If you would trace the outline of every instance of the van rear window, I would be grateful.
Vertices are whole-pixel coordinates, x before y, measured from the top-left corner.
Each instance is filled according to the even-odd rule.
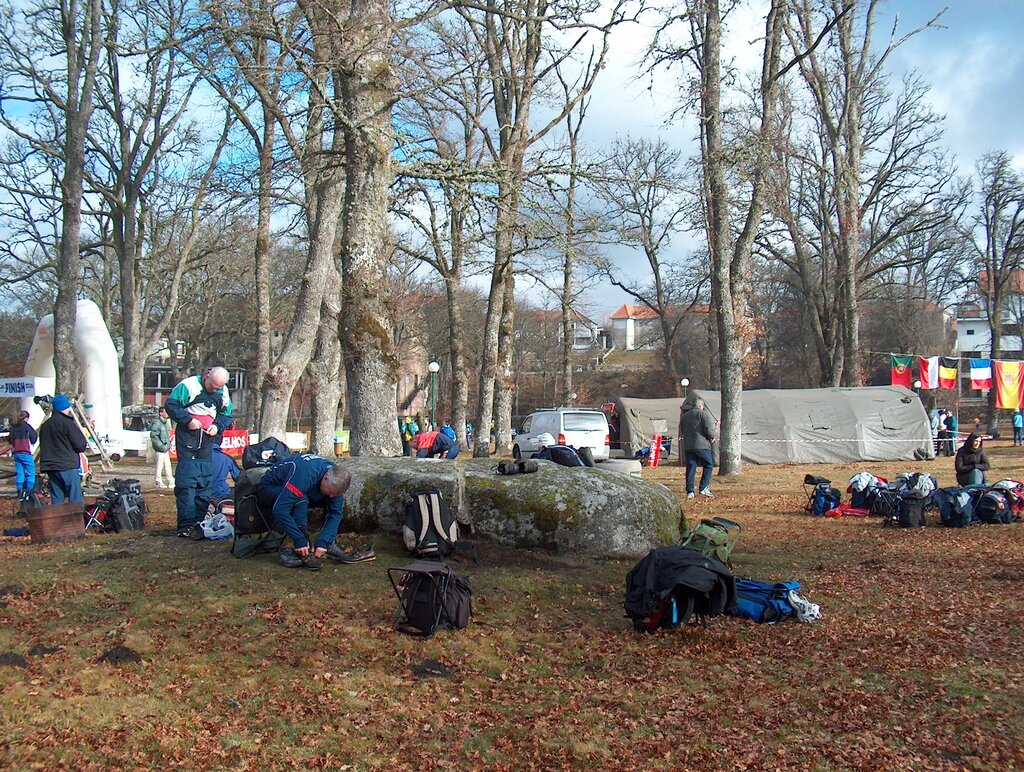
[[[606,418],[601,413],[565,413],[563,416],[563,425],[565,431],[600,431],[607,432],[607,425]]]

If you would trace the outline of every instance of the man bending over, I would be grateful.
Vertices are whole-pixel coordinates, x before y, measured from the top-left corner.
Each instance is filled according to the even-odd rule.
[[[315,454],[302,454],[272,466],[261,478],[256,490],[258,505],[263,513],[271,513],[276,528],[291,538],[293,548],[282,547],[278,552],[279,563],[287,567],[302,567],[312,570],[320,570],[324,555],[343,562],[356,562],[336,544],[336,536],[343,516],[344,496],[351,483],[351,472]],[[311,548],[307,527],[310,507],[321,507],[326,512],[324,525]]]

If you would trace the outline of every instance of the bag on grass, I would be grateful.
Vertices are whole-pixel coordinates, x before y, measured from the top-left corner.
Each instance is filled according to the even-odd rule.
[[[741,533],[741,528],[739,524],[731,520],[720,517],[716,517],[709,519],[702,519],[697,527],[688,530],[684,537],[681,546],[695,549],[705,556],[713,558],[723,563],[728,563],[730,554],[738,541]]]
[[[447,593],[441,598],[440,585],[436,578],[426,574],[417,573],[408,575],[402,591],[403,606],[406,610],[406,616],[399,626],[402,631],[430,636],[438,629],[445,627],[452,629],[462,629],[466,627],[472,614],[472,585],[468,576],[454,573],[449,576]]]
[[[233,537],[230,553],[237,558],[246,558],[257,554],[276,551],[286,539],[285,535],[274,530],[271,512],[264,514],[258,505],[256,493],[256,487],[263,474],[270,468],[265,466],[245,469],[240,473],[235,483],[235,489]]]
[[[821,483],[816,485],[811,496],[810,505],[811,514],[816,516],[823,517],[825,513],[837,507],[841,501],[841,492],[827,483]]]
[[[750,619],[757,623],[775,624],[795,615],[796,611],[789,598],[789,593],[800,589],[800,583],[796,581],[781,582],[772,584],[752,579],[736,579],[737,604],[734,616]]]
[[[928,499],[922,496],[906,495],[901,498],[896,519],[900,528],[916,528],[925,526],[925,517],[924,513]]]
[[[441,492],[436,489],[412,491],[405,508],[405,520],[403,526],[403,541],[407,550],[416,557],[426,558],[435,560],[450,556],[454,551],[459,540],[459,526]]]
[[[19,508],[17,516],[23,518],[27,518],[29,514],[37,509],[48,506],[49,501],[45,492],[38,485],[31,490],[21,492],[19,503]]]

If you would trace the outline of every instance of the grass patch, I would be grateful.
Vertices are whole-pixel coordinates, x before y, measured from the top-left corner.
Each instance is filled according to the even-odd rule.
[[[624,579],[633,561],[588,561],[479,543],[482,565],[461,564],[474,583],[474,619],[468,629],[422,641],[394,630],[395,599],[384,570],[408,562],[395,537],[376,533],[377,562],[350,566],[330,564],[317,574],[281,569],[271,555],[236,561],[223,546],[173,538],[173,498],[147,490],[148,532],[53,546],[0,542],[0,651],[23,657],[28,667],[0,665],[0,760],[4,767],[195,766],[238,768],[305,766],[360,769],[487,768],[673,769],[738,767],[875,768],[1014,768],[1024,765],[1024,662],[1020,651],[1024,532],[1021,526],[884,531],[876,520],[821,520],[802,514],[804,467],[752,467],[740,479],[714,479],[715,499],[685,502],[686,517],[730,516],[745,529],[734,559],[736,574],[771,580],[798,578],[825,618],[813,625],[760,626],[730,618],[651,636],[633,634],[621,608]],[[945,485],[953,484],[951,459],[928,462],[813,467],[841,487],[863,468],[891,478],[906,470],[931,472]],[[1002,442],[990,452],[996,475],[1024,479],[1024,457]],[[111,665],[98,659],[116,645],[136,651],[142,662]],[[681,494],[682,469],[666,467],[645,473]],[[442,677],[414,674],[428,658],[449,672]]]

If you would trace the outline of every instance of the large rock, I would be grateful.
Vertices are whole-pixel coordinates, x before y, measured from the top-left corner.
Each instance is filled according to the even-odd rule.
[[[376,528],[390,531],[399,530],[404,519],[404,505],[410,491],[426,488],[440,489],[459,520],[470,525],[474,534],[485,536],[504,544],[530,548],[540,547],[573,555],[637,557],[647,553],[651,548],[679,542],[680,514],[678,498],[664,486],[622,474],[583,467],[566,468],[541,460],[538,473],[508,476],[495,474],[493,460],[473,459],[458,462],[424,459],[359,457],[340,462],[353,473],[353,483],[346,499],[346,521],[359,529]]]

